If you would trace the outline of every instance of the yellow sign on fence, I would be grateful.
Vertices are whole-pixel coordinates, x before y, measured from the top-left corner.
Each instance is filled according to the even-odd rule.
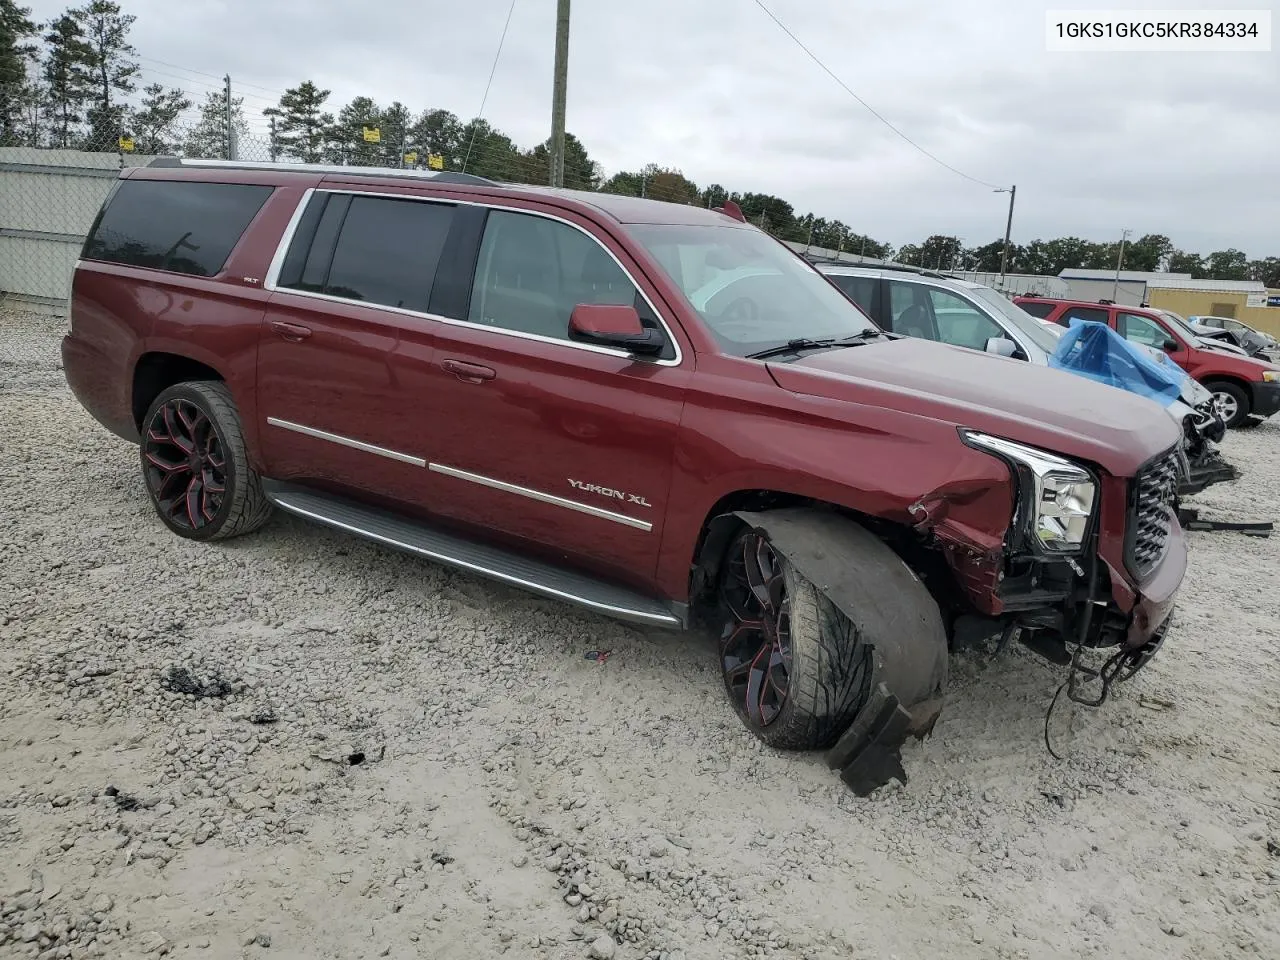
[[[119,137],[118,145],[121,152],[132,152],[135,148],[135,143],[132,137],[123,135]]]
[[[411,166],[416,164],[418,160],[418,155],[416,151],[409,151],[404,154],[404,163]]]
[[[428,154],[428,167],[435,170],[444,170],[444,159],[442,155],[438,154]]]
[[[380,143],[380,129],[376,127],[363,127],[363,138],[365,142],[372,143]]]

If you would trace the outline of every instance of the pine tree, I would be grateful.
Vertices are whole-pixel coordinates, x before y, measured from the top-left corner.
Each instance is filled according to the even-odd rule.
[[[88,145],[90,149],[114,150],[122,129],[127,109],[120,99],[135,90],[139,66],[135,59],[136,51],[128,42],[128,33],[136,17],[122,13],[120,6],[112,0],[92,0],[85,6],[71,11],[71,16],[80,24],[90,51],[88,65],[93,78],[94,92],[87,116],[90,127]]]
[[[192,128],[182,146],[182,151],[185,157],[207,159],[228,159],[230,155],[227,125],[227,101],[225,89],[208,92],[200,110],[200,118],[196,126]],[[243,141],[247,135],[248,129],[243,112],[243,98],[233,97],[231,103],[233,124],[237,141]]]
[[[92,95],[92,78],[90,74],[90,51],[79,23],[68,13],[49,23],[45,37],[46,51],[42,72],[47,94],[46,116],[51,129],[50,142],[54,147],[70,148],[76,139],[78,126],[82,121],[85,104]]]
[[[332,139],[333,115],[323,112],[323,107],[330,94],[329,90],[321,90],[310,81],[305,81],[297,87],[285,90],[277,106],[263,110],[264,115],[275,120],[275,132],[272,148],[273,156],[284,155],[305,163],[319,163],[324,159],[327,147]]]
[[[13,145],[20,142],[25,108],[31,94],[28,70],[35,60],[37,48],[27,39],[37,35],[39,27],[29,17],[31,8],[20,7],[12,0],[0,0],[0,145]]]
[[[151,84],[143,89],[144,96],[139,109],[133,112],[130,124],[136,141],[136,151],[145,154],[163,154],[172,152],[177,148],[171,139],[171,129],[183,111],[191,107],[192,103],[179,88],[166,90],[161,84]]]
[[[381,163],[399,168],[403,162],[403,155],[409,144],[409,129],[412,124],[412,118],[409,108],[399,101],[395,101],[383,111],[380,119],[382,156]],[[420,161],[425,165],[425,157],[419,157]]]
[[[367,97],[357,97],[339,111],[328,155],[329,162],[355,165],[368,166],[380,163],[383,150],[381,140],[375,143],[364,140],[364,129],[380,129],[381,111],[373,100]]]

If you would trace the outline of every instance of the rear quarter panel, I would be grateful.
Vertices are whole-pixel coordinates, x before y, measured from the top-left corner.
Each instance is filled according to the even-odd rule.
[[[193,359],[214,369],[225,379],[239,410],[252,463],[259,466],[256,406],[256,357],[267,296],[261,284],[281,236],[308,184],[278,186],[247,228],[218,275],[206,278],[120,264],[81,260],[75,271],[71,303],[72,331],[64,347],[68,379],[81,403],[105,426],[130,440],[139,439],[132,408],[133,381],[138,362],[148,353],[167,353]],[[176,175],[167,171],[141,168],[129,172],[147,180]],[[181,179],[213,179],[206,170],[199,176],[185,176]]]

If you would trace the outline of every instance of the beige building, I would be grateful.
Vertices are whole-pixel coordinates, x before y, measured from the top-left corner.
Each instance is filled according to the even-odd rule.
[[[1276,302],[1264,285],[1256,281],[1228,281],[1169,278],[1147,280],[1147,299],[1151,306],[1170,310],[1185,317],[1199,315],[1231,317],[1260,330],[1280,337],[1280,306],[1268,306],[1268,301]]]

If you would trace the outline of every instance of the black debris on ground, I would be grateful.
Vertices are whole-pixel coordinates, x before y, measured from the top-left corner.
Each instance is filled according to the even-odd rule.
[[[272,708],[268,706],[254,711],[249,718],[251,723],[257,725],[268,725],[278,722],[278,717]]]
[[[125,811],[134,811],[140,806],[140,802],[137,797],[125,792],[119,790],[113,786],[108,786],[103,790],[103,795],[113,798],[118,809]]]
[[[179,666],[170,666],[161,675],[161,686],[170,691],[199,698],[225,698],[234,692],[232,684],[216,673],[203,680],[196,677],[187,668]]]

